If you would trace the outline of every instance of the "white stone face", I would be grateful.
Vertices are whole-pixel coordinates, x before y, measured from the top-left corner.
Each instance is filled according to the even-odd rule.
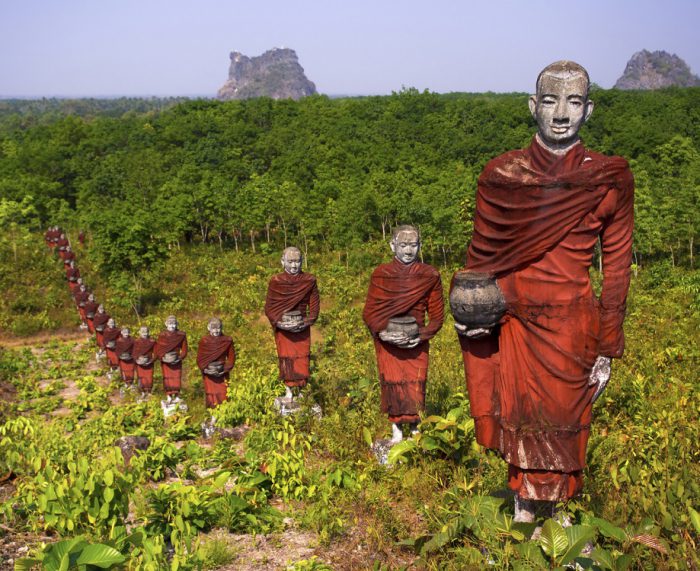
[[[404,264],[408,264],[412,263],[416,260],[420,247],[420,240],[417,232],[411,231],[402,231],[397,234],[395,238],[392,239],[390,246],[397,259]]]

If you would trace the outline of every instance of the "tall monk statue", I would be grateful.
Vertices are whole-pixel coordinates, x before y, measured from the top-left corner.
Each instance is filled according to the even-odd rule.
[[[85,317],[88,327],[90,334],[95,333],[94,324],[94,318],[96,314],[99,304],[96,300],[95,295],[91,293],[88,295],[88,299],[84,306]]]
[[[150,336],[149,328],[143,325],[139,331],[139,338],[135,340],[132,350],[132,355],[135,361],[137,382],[143,396],[149,395],[152,392],[153,380],[154,357],[153,353],[155,342]]]
[[[62,260],[65,258],[65,254],[69,246],[69,242],[65,234],[61,233],[56,243],[56,250],[60,259]]]
[[[110,316],[106,311],[103,305],[99,304],[93,320],[96,338],[95,338],[98,349],[97,358],[101,358],[104,354],[104,332],[107,326]]]
[[[116,340],[115,349],[119,362],[119,367],[122,379],[127,385],[132,385],[134,380],[134,374],[135,366],[132,354],[134,344],[134,340],[131,336],[129,327],[123,327],[120,332],[120,337]]]
[[[85,312],[85,306],[88,300],[90,294],[85,284],[81,283],[78,290],[74,294],[74,298],[78,311],[81,322],[80,329],[87,329],[88,327]]]
[[[71,260],[68,266],[65,270],[65,273],[71,293],[74,293],[79,287],[78,279],[80,278],[80,272],[76,265],[75,260]]]
[[[592,405],[610,378],[611,360],[622,356],[624,347],[623,323],[630,278],[633,219],[633,177],[625,159],[589,151],[579,139],[579,129],[592,113],[593,103],[588,96],[590,83],[587,71],[575,62],[560,61],[547,66],[540,74],[529,107],[539,129],[528,148],[508,152],[490,161],[479,178],[473,236],[468,251],[466,274],[475,273],[490,277],[493,295],[502,294],[505,312],[495,324],[472,325],[456,322],[463,354],[472,415],[475,420],[477,442],[500,453],[508,464],[509,487],[516,493],[515,520],[532,522],[539,507],[550,507],[542,502],[563,502],[581,492]],[[595,245],[601,239],[603,281],[601,297],[595,297],[589,275]]]
[[[154,352],[155,357],[161,361],[161,368],[163,379],[164,390],[167,396],[167,402],[178,401],[182,382],[182,361],[186,358],[188,351],[188,346],[185,332],[178,329],[178,322],[175,316],[169,315],[165,322],[166,330],[160,333],[155,345]]]
[[[71,261],[75,260],[76,258],[75,252],[72,249],[70,245],[68,245],[63,253],[63,257],[64,267],[65,268],[69,267]]]
[[[109,367],[108,378],[111,380],[113,374],[119,367],[119,360],[118,355],[116,352],[116,345],[118,340],[121,335],[121,331],[117,326],[115,319],[110,317],[107,322],[107,326],[104,330],[103,337],[104,348],[107,356],[107,362]]]
[[[278,357],[280,379],[284,382],[286,389],[286,399],[294,399],[292,389],[296,387],[300,390],[306,386],[310,373],[309,365],[311,340],[310,329],[319,316],[320,300],[315,275],[302,272],[303,256],[297,247],[288,247],[283,251],[281,262],[284,271],[273,276],[269,282],[264,312],[273,328]]]
[[[429,340],[441,329],[444,319],[444,306],[441,279],[437,270],[430,265],[417,261],[421,243],[419,231],[414,226],[402,225],[393,230],[390,246],[395,258],[391,262],[379,265],[372,273],[363,315],[374,340],[381,390],[381,411],[387,413],[392,426],[392,444],[403,439],[401,424],[409,424],[414,432],[420,419],[419,414],[424,408],[426,384],[429,360]],[[429,320],[427,326],[425,319],[427,313]]]
[[[217,318],[211,318],[208,323],[208,334],[202,337],[199,343],[197,355],[197,365],[202,372],[207,408],[214,408],[227,399],[227,382],[235,362],[235,351],[231,337],[222,334],[222,321]]]

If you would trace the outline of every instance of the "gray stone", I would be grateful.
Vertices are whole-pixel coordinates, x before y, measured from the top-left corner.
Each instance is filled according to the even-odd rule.
[[[626,90],[651,90],[674,86],[681,87],[691,87],[700,86],[700,77],[693,74],[685,61],[675,54],[670,54],[664,51],[658,51],[650,52],[645,49],[634,54],[627,64],[623,74],[615,84],[615,88]]]

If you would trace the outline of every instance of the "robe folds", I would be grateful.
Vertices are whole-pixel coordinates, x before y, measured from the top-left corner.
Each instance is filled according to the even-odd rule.
[[[197,357],[197,365],[202,372],[207,408],[213,408],[225,401],[227,397],[227,382],[235,362],[235,351],[232,338],[224,335],[215,336],[205,335],[199,342]],[[217,377],[203,372],[214,361],[222,362],[224,374]]]
[[[623,322],[630,279],[634,181],[626,161],[619,157],[609,157],[586,150],[580,142],[562,156],[547,151],[535,139],[527,149],[507,153],[489,162],[479,179],[473,237],[468,252],[467,269],[494,274],[506,300],[507,312],[492,335],[473,340],[460,337],[477,442],[500,452],[509,464],[509,486],[524,499],[563,501],[581,491],[595,386],[589,386],[589,375],[597,356],[620,357],[624,350]],[[588,274],[598,237],[602,243],[603,283],[600,298],[595,297]]]
[[[148,338],[139,338],[134,340],[134,344],[132,350],[132,356],[134,360],[137,381],[140,389],[145,392],[151,392],[153,383],[153,371],[154,367],[153,360],[153,351],[155,344],[155,340]],[[151,362],[146,365],[141,365],[136,362],[140,356],[147,356]]]
[[[180,359],[177,363],[173,364],[165,363],[161,361],[161,368],[163,379],[164,390],[167,395],[178,395],[181,389],[182,377],[182,362],[187,355],[188,349],[186,335],[183,331],[177,330],[172,332],[165,330],[159,336],[154,347],[154,354],[155,358],[160,359],[168,352],[177,352]]]
[[[65,252],[64,252],[62,257],[64,264],[64,268],[68,268],[70,264],[71,261],[76,259],[76,254],[72,251],[67,251]]]
[[[91,334],[95,333],[94,318],[97,313],[97,309],[99,305],[97,302],[93,302],[87,301],[84,307],[85,319],[88,326],[88,330]],[[92,317],[89,316],[92,315]]]
[[[289,387],[305,387],[310,374],[310,326],[314,324],[319,315],[320,301],[316,279],[312,274],[301,272],[295,275],[283,272],[272,277],[268,287],[265,306],[265,313],[273,328],[278,357],[280,379]],[[304,330],[297,332],[284,331],[276,326],[284,314],[291,311],[300,311],[307,326]]]
[[[66,279],[69,281],[69,285],[76,284],[77,280],[80,276],[80,270],[76,267],[72,268],[68,266],[65,270]],[[77,287],[79,288],[79,284]]]
[[[388,414],[390,421],[396,423],[413,423],[419,421],[419,414],[425,404],[425,390],[429,360],[429,340],[441,329],[444,319],[444,305],[441,281],[438,271],[431,266],[420,262],[405,264],[394,258],[392,262],[378,266],[372,274],[363,314],[363,318],[373,336],[379,374],[381,393],[381,410]],[[415,318],[419,326],[420,343],[415,348],[401,348],[381,340],[377,334],[386,328],[390,318],[409,314]],[[425,320],[426,311],[429,319],[427,326]]]
[[[118,356],[116,352],[116,342],[121,336],[121,330],[117,327],[106,327],[103,333],[103,342],[109,366],[113,369],[118,368],[119,364]],[[112,341],[115,345],[115,347],[110,348],[108,346]]]
[[[110,315],[105,312],[97,312],[93,320],[93,324],[95,328],[96,344],[100,349],[104,349],[104,330],[106,329],[106,325],[110,318]]]
[[[132,354],[134,344],[134,340],[131,336],[127,337],[120,336],[116,342],[115,350],[119,363],[119,368],[122,376],[122,380],[129,384],[133,383],[134,379],[135,364]],[[122,354],[127,354],[132,358],[126,359],[122,358]]]

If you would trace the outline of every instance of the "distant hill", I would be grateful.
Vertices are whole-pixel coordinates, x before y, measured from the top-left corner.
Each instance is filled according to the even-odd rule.
[[[675,54],[670,54],[665,51],[658,51],[650,52],[645,49],[634,54],[627,64],[623,75],[619,78],[614,87],[620,89],[630,90],[634,89],[643,90],[658,89],[671,86],[686,87],[700,86],[700,78],[692,73],[685,61]]]
[[[236,51],[230,53],[231,64],[229,70],[229,78],[218,92],[218,98],[223,100],[238,99],[246,99],[258,97],[270,97],[274,99],[297,99],[317,93],[315,84],[307,78],[294,50],[287,48],[274,48],[259,56],[250,58]]]

